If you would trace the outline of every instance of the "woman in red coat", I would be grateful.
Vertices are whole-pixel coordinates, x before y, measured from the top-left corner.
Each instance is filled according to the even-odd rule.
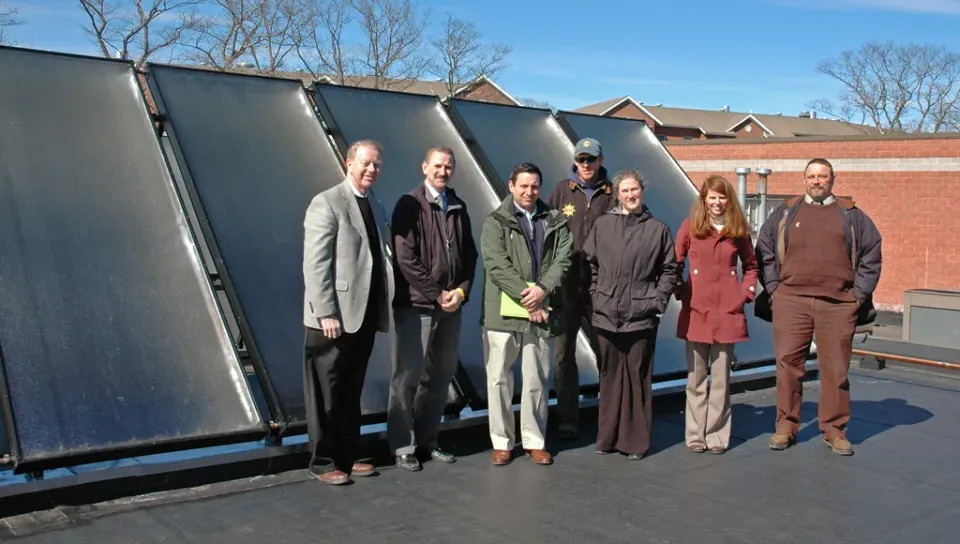
[[[714,453],[724,453],[729,445],[731,419],[729,377],[734,343],[746,341],[748,336],[744,310],[745,303],[753,300],[756,288],[758,268],[747,222],[737,202],[732,184],[721,176],[710,176],[703,183],[689,218],[683,222],[678,232],[675,246],[677,259],[682,271],[686,259],[690,260],[688,278],[679,288],[676,295],[683,305],[678,320],[677,336],[686,340],[687,368],[685,441],[689,450],[700,453],[708,449]],[[738,278],[738,259],[742,265],[743,279]],[[709,366],[711,378],[709,392],[706,379]]]

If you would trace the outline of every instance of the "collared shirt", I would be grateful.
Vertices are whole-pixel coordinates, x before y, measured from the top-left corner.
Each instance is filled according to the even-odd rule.
[[[826,206],[832,204],[836,200],[834,194],[829,196],[821,202],[818,202],[814,200],[807,194],[804,195],[804,200],[807,204],[820,205]]]
[[[521,207],[514,201],[515,212],[521,213],[525,216],[528,221],[528,224],[532,231],[533,223],[536,207],[533,213],[526,210]]]
[[[367,198],[367,195],[360,192],[356,187],[353,181],[351,179],[349,184],[351,189],[355,195],[359,198]]]
[[[442,193],[438,191],[429,183],[425,181],[424,184],[426,188],[427,192],[432,200],[438,203],[443,211],[445,212],[447,208],[447,199],[446,188]]]

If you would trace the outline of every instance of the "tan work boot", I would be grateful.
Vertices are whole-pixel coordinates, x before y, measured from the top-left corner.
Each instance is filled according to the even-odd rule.
[[[830,439],[824,436],[823,443],[832,449],[833,452],[846,457],[854,454],[851,443],[844,437],[840,436]]]
[[[770,438],[769,447],[771,449],[780,451],[785,450],[796,443],[794,435],[786,431],[777,430],[775,434]]]

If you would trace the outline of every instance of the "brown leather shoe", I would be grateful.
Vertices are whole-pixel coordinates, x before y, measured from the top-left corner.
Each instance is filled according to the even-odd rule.
[[[502,450],[494,449],[492,455],[491,460],[494,465],[505,465],[511,462],[511,450]]]
[[[769,448],[775,450],[785,450],[796,443],[795,437],[787,431],[777,430],[775,434],[771,438],[769,444]]]
[[[686,446],[688,450],[694,453],[703,453],[706,449],[704,445],[700,444],[693,444]]]
[[[725,453],[726,449],[724,447],[720,446],[714,446],[709,448],[709,451],[714,454],[721,454]]]
[[[332,485],[342,485],[350,483],[350,476],[339,470],[334,470],[329,472],[318,474],[314,474],[314,477],[320,481]]]
[[[357,477],[365,477],[373,475],[375,472],[375,467],[370,464],[356,462],[358,463],[354,463],[351,469],[351,475]]]
[[[831,439],[824,437],[823,440],[824,444],[831,448],[834,453],[845,456],[853,455],[853,451],[851,443],[843,436],[839,436]]]
[[[550,465],[553,461],[551,456],[547,451],[540,449],[535,450],[527,450],[527,454],[530,456],[534,463],[542,465]]]

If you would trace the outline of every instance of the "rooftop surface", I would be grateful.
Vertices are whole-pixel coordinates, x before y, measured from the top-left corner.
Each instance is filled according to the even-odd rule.
[[[483,426],[457,436],[457,443],[445,445],[462,456],[453,466],[427,462],[420,474],[382,466],[379,475],[344,487],[325,486],[297,471],[175,492],[165,505],[149,506],[158,496],[144,496],[91,506],[64,508],[6,520],[0,541],[18,535],[21,543],[247,543],[380,542],[397,539],[422,542],[692,542],[705,539],[715,542],[925,542],[954,542],[960,527],[960,471],[956,470],[956,452],[960,447],[960,376],[890,366],[878,373],[851,367],[852,419],[848,433],[857,453],[852,457],[835,456],[820,441],[816,420],[817,381],[807,382],[799,445],[783,453],[767,449],[775,414],[773,388],[735,394],[733,399],[733,447],[724,455],[689,453],[683,445],[682,397],[657,398],[653,453],[641,462],[617,455],[598,456],[593,453],[593,428],[576,444],[547,439],[555,454],[555,465],[543,468],[522,457],[506,467],[492,467]],[[596,413],[587,410],[583,418],[592,421]]]

